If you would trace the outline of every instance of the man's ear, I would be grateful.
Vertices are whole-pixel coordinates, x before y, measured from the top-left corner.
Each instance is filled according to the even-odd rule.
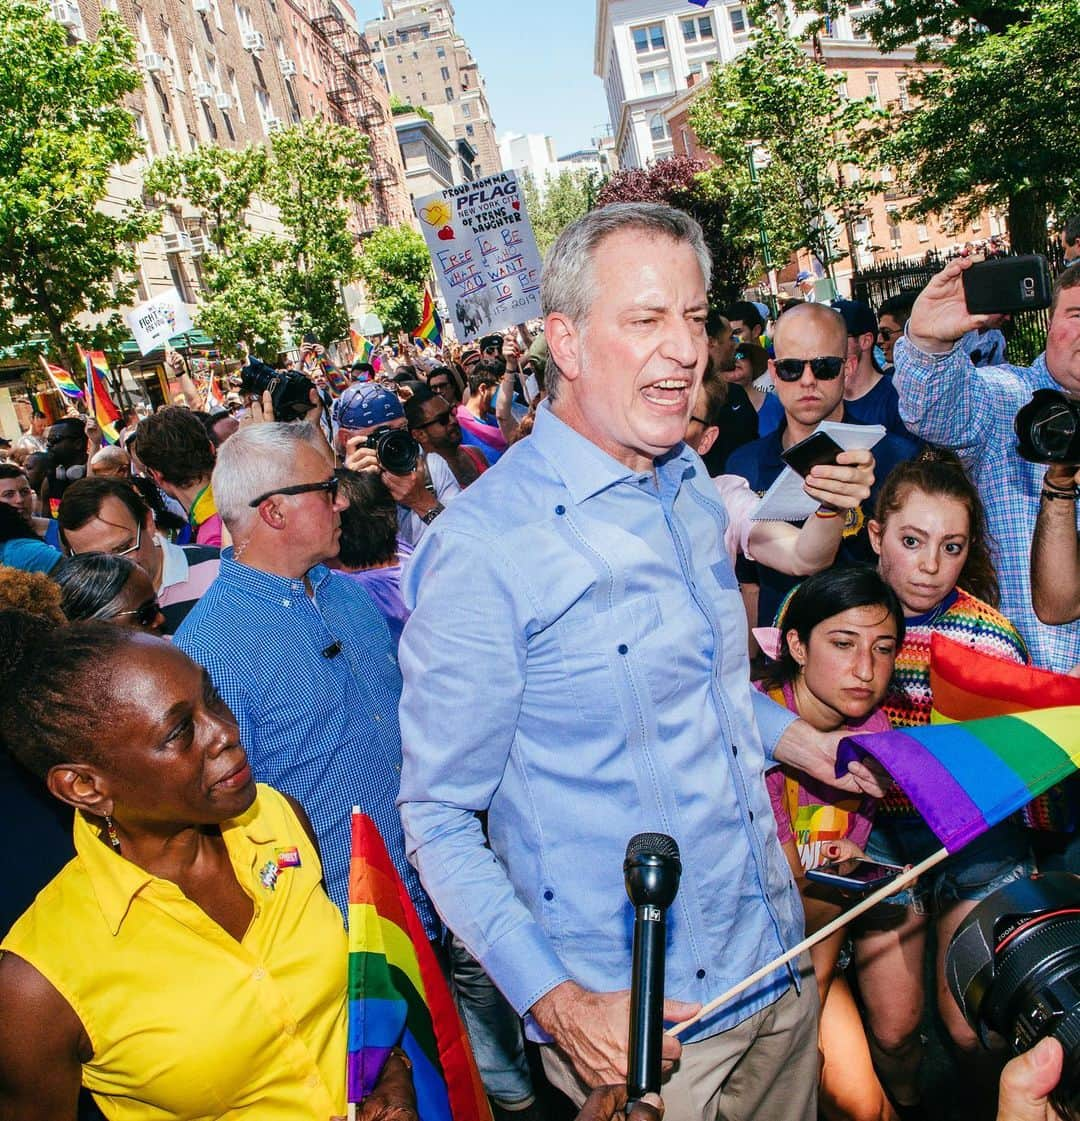
[[[152,480],[159,488],[164,489],[164,480],[160,471],[154,469],[144,464],[144,467]]]
[[[549,352],[564,378],[568,381],[576,380],[580,376],[581,366],[581,347],[582,331],[565,313],[553,312],[545,319],[545,337],[547,341]]]
[[[714,445],[719,435],[719,426],[711,425],[705,428],[698,442],[697,451],[700,457],[704,457],[711,449]]]
[[[114,804],[107,780],[91,764],[75,763],[67,763],[52,767],[46,777],[46,786],[55,797],[76,809],[80,809],[99,817],[112,813]]]
[[[279,531],[285,529],[286,519],[283,505],[274,496],[264,500],[258,507],[259,518],[273,530]]]

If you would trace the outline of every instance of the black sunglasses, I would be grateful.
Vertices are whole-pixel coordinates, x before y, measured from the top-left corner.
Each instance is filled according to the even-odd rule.
[[[118,612],[110,618],[117,619],[128,616],[133,616],[136,622],[140,627],[149,628],[157,619],[161,611],[160,605],[156,597],[148,600],[136,609]]]
[[[410,426],[415,429],[426,429],[432,426],[437,425],[445,426],[449,424],[452,414],[450,410],[447,410],[438,414],[430,420],[421,424]]]
[[[899,333],[899,332],[892,329],[882,327],[878,329],[878,335],[883,341],[888,341],[895,335]]]
[[[287,496],[324,491],[330,495],[331,502],[336,500],[340,481],[336,475],[321,482],[297,485],[280,488],[265,493],[248,503],[251,508],[257,508],[261,503],[274,496]]]
[[[807,364],[816,380],[832,380],[838,377],[842,370],[845,362],[844,358],[832,356],[827,357],[778,359],[773,362],[778,377],[785,382],[795,382],[801,379]]]

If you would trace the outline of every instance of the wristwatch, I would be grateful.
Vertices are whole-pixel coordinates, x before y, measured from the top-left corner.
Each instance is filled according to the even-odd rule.
[[[444,509],[442,505],[437,503],[433,508],[424,514],[420,515],[421,522],[429,526]]]

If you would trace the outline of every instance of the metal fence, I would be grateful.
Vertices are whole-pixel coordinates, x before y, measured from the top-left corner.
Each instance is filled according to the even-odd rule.
[[[921,289],[957,253],[945,254],[931,250],[923,257],[915,260],[896,257],[884,260],[867,269],[856,271],[851,278],[852,297],[876,308],[886,299],[904,292]],[[1008,361],[1020,365],[1029,365],[1044,348],[1050,313],[1044,309],[1018,313],[1002,329],[1008,342]],[[1064,267],[1063,252],[1059,239],[1054,237],[1041,251],[1048,259],[1051,278],[1055,278]],[[996,255],[1014,255],[1010,251]]]

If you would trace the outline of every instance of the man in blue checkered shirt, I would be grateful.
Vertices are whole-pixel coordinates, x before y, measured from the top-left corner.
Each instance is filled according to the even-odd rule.
[[[220,573],[175,636],[175,644],[205,668],[236,718],[255,778],[293,796],[305,808],[317,833],[327,888],[332,899],[347,915],[351,809],[357,804],[374,820],[430,938],[438,937],[441,927],[417,875],[405,856],[403,829],[395,804],[400,782],[401,748],[398,718],[401,678],[391,637],[383,617],[361,586],[320,563],[338,552],[342,505],[329,449],[313,425],[267,423],[240,430],[220,448],[213,478],[215,501],[235,544],[222,552]]]
[[[963,273],[973,262],[962,258],[947,265],[925,288],[914,305],[904,336],[896,345],[894,383],[899,394],[901,417],[911,432],[931,443],[950,448],[960,456],[985,504],[989,531],[996,544],[995,556],[1001,589],[1001,610],[1018,627],[1037,665],[1063,672],[1080,663],[1080,622],[1051,628],[1037,620],[1032,604],[1029,559],[1046,466],[1023,460],[1017,453],[1013,424],[1016,414],[1038,388],[1051,388],[1073,396],[1080,395],[1080,269],[1067,269],[1056,281],[1046,348],[1030,368],[1005,365],[976,368],[959,343],[965,333],[992,323],[993,317],[968,314],[964,297]]]

